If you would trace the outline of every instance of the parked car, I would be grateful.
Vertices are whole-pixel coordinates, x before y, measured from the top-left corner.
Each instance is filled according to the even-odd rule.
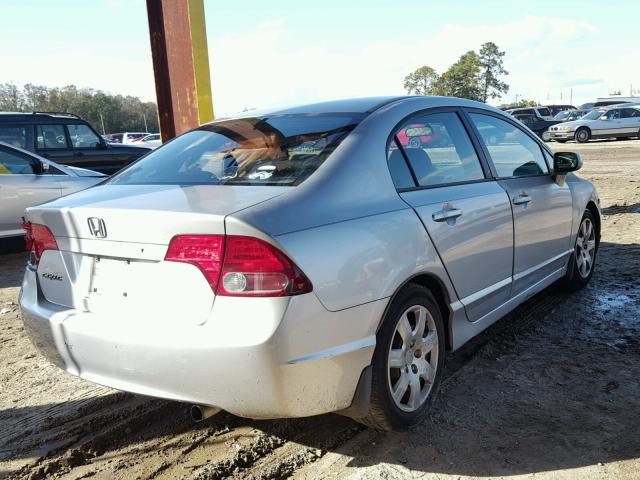
[[[554,120],[545,120],[541,119],[537,116],[532,114],[526,114],[516,113],[511,115],[525,125],[537,135],[544,141],[550,141],[549,127],[556,124],[561,122]]]
[[[154,149],[158,147],[162,144],[161,135],[159,133],[151,134],[133,141],[132,145],[144,145],[150,148]]]
[[[535,115],[542,120],[553,120],[553,116],[549,108],[541,106],[536,107],[520,108],[510,109],[506,111],[506,112],[512,115],[517,114],[526,114]]]
[[[562,143],[571,140],[581,143],[587,142],[591,139],[600,139],[609,138],[626,139],[632,137],[640,137],[640,106],[616,106],[606,108],[594,109],[579,119],[574,121],[564,122],[549,128],[551,139]]]
[[[560,112],[554,116],[554,120],[562,122],[566,122],[579,119],[591,111],[591,109],[577,109],[573,110],[566,110]]]
[[[556,104],[552,105],[548,105],[546,106],[549,110],[552,117],[555,117],[558,113],[566,111],[575,110],[576,108],[575,106],[568,104]]]
[[[21,224],[21,219],[27,207],[47,202],[60,197],[92,186],[104,180],[105,176],[100,173],[85,169],[60,165],[38,156],[26,150],[12,146],[0,141],[0,206],[0,238],[19,236],[24,234]]]
[[[239,117],[203,125],[165,144],[97,187],[26,211],[34,246],[19,299],[26,328],[40,352],[69,373],[118,389],[209,406],[194,410],[201,418],[221,408],[240,416],[259,418],[296,417],[338,411],[379,429],[403,429],[423,419],[441,380],[446,350],[456,349],[527,299],[558,280],[575,289],[584,286],[592,276],[600,235],[600,203],[593,185],[571,173],[582,165],[576,153],[554,153],[517,120],[483,103],[447,97],[381,97],[328,102],[274,110],[256,117]],[[401,146],[396,133],[417,123],[446,131],[452,143],[419,148]]]
[[[106,135],[111,143],[127,145],[130,145],[151,134],[148,132],[126,132],[122,133],[115,133]]]
[[[106,142],[93,128],[89,123],[77,116],[66,113],[35,113],[0,113],[0,141],[28,150],[63,165],[92,169],[101,173],[110,174],[129,164],[151,150],[151,148],[116,145]]]

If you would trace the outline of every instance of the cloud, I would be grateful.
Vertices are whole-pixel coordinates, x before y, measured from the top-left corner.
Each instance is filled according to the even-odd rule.
[[[593,36],[598,29],[589,22],[581,20],[534,16],[526,17],[498,25],[471,26],[447,24],[436,31],[419,31],[400,38],[380,32],[372,42],[372,35],[353,39],[345,49],[344,37],[323,36],[314,42],[312,35],[299,40],[283,18],[262,22],[255,27],[217,38],[210,35],[209,45],[216,113],[229,114],[246,108],[274,106],[343,97],[404,94],[402,87],[404,76],[422,65],[429,65],[442,72],[468,50],[478,49],[483,42],[492,41],[507,52],[504,65],[511,74],[506,81],[512,85],[512,93],[542,99],[568,86],[561,79],[569,74],[591,79],[599,76],[570,66],[563,75],[550,74],[566,63],[565,51]]]
[[[565,82],[559,85],[562,87],[574,87],[588,85],[595,85],[599,84],[604,83],[604,78],[586,78],[584,79],[578,79]]]

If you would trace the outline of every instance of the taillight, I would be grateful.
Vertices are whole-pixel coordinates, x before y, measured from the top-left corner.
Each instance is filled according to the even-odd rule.
[[[54,236],[48,227],[40,224],[35,224],[28,222],[24,222],[22,226],[25,230],[25,237],[26,249],[32,253],[31,263],[35,266],[37,266],[44,251],[47,250],[58,250],[58,246]]]
[[[203,271],[207,280],[216,294],[224,296],[239,296],[270,297],[296,295],[312,291],[312,284],[303,272],[283,253],[271,244],[253,237],[239,236],[196,235],[180,235],[173,238],[164,260],[183,262],[194,264]]]
[[[180,262],[192,264],[198,267],[202,272],[213,290],[215,291],[218,283],[224,250],[225,237],[220,235],[179,235],[172,238],[165,259],[166,261]]]

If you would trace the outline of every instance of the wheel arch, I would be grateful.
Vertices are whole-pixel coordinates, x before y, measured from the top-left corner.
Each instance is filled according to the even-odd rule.
[[[409,284],[416,284],[424,287],[430,291],[434,297],[440,309],[445,327],[445,340],[447,350],[451,350],[453,345],[452,332],[452,312],[450,306],[450,296],[444,282],[435,274],[428,272],[421,272],[415,274],[406,280],[398,287],[390,298],[376,330],[378,332],[390,306],[398,294]]]
[[[599,211],[597,207],[593,201],[589,201],[586,206],[586,209],[590,211],[594,217],[596,229],[596,243],[597,247],[599,247],[601,235],[601,219]]]

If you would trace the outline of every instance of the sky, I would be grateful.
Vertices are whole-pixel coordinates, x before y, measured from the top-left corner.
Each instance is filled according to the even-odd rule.
[[[590,0],[475,0],[295,0],[205,0],[205,14],[215,113],[218,117],[243,110],[358,96],[403,95],[403,77],[424,64],[442,72],[467,51],[491,40],[506,52],[504,62],[510,92],[490,103],[508,103],[522,97],[542,102],[579,104],[618,90],[628,96],[632,85],[640,96],[640,42],[637,37],[640,0],[617,0],[613,2]],[[0,82],[29,83],[58,87],[70,84],[155,100],[145,0],[0,0]]]

